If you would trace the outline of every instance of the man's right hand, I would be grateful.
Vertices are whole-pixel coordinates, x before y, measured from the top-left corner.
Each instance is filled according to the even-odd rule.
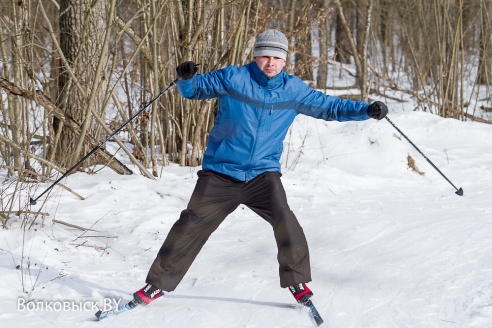
[[[193,76],[197,71],[198,65],[197,65],[192,61],[187,61],[177,66],[176,70],[178,77],[184,80],[188,80],[192,78]]]

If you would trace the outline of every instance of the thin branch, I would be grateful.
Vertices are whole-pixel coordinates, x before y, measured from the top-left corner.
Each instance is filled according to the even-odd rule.
[[[52,221],[53,223],[57,223],[68,226],[69,227],[78,229],[84,231],[90,231],[99,232],[99,231],[82,227],[77,225],[72,224],[62,221],[53,219]]]
[[[49,213],[43,212],[37,211],[39,212],[29,211],[0,211],[0,214],[4,214],[2,215],[9,214],[16,214],[14,215],[19,216],[22,214],[29,214],[36,215],[49,216]]]

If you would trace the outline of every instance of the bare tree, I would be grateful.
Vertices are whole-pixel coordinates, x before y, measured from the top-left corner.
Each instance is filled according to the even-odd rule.
[[[354,15],[355,11],[353,2],[350,0],[345,0],[341,1],[335,1],[337,8],[336,22],[335,33],[335,60],[341,63],[348,64],[352,61],[350,59],[353,50],[351,46],[352,31],[354,26],[353,21],[355,17]]]
[[[480,52],[477,79],[477,84],[490,85],[492,82],[492,23],[492,1],[488,0],[480,0],[480,29],[479,52]]]
[[[319,26],[318,31],[319,29],[319,49],[318,68],[317,81],[316,86],[320,89],[327,89],[328,67],[328,61],[329,57],[328,53],[329,49],[330,23],[330,9],[327,1],[322,1],[322,3],[319,7],[319,17],[318,15]]]
[[[357,30],[356,38],[354,38],[354,29],[352,29],[343,8],[341,0],[335,0],[341,24],[344,29],[347,36],[347,41],[350,45],[353,57],[355,63],[357,84],[361,92],[360,100],[368,101],[368,78],[367,74],[368,54],[368,43],[372,20],[373,0],[359,0],[358,22],[362,22],[357,25]]]
[[[90,150],[83,142],[85,134],[89,134],[96,140],[100,139],[101,131],[94,123],[92,112],[100,116],[104,115],[104,103],[106,88],[104,72],[108,62],[108,50],[109,44],[108,35],[100,32],[108,31],[105,21],[111,21],[108,15],[105,1],[77,0],[60,0],[60,47],[66,60],[65,65],[62,66],[58,81],[58,92],[56,104],[69,116],[81,124],[80,135],[68,129],[64,129],[59,119],[54,119],[54,132],[58,139],[54,142],[57,161],[66,166],[71,166],[79,158]]]

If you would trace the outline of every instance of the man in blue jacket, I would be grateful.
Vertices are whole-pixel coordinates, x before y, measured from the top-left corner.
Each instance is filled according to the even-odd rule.
[[[214,126],[209,135],[208,142],[198,180],[188,205],[170,231],[150,269],[146,281],[147,285],[133,295],[139,303],[147,304],[162,295],[162,291],[173,291],[182,279],[208,238],[218,227],[223,220],[242,203],[272,225],[278,249],[280,284],[282,288],[288,288],[298,302],[305,303],[313,294],[306,285],[311,279],[308,245],[303,231],[289,205],[280,178],[280,158],[283,148],[283,141],[295,117],[300,114],[330,121],[366,120],[372,118],[379,120],[385,117],[388,111],[385,103],[377,102],[370,105],[361,101],[353,101],[326,95],[309,87],[297,77],[286,74],[283,70],[286,64],[288,41],[284,34],[276,30],[267,30],[257,36],[253,56],[253,62],[242,67],[233,66],[203,74],[196,74],[197,66],[192,62],[185,62],[177,67],[178,80],[177,87],[184,98],[197,100],[202,99],[218,98],[218,110]]]

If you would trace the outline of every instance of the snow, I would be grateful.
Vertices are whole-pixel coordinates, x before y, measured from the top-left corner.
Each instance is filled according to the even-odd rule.
[[[327,327],[443,327],[492,327],[492,130],[490,125],[446,119],[428,113],[412,111],[411,105],[391,104],[390,118],[446,176],[456,186],[464,189],[464,197],[457,196],[454,189],[386,120],[342,123],[321,121],[299,115],[285,141],[282,179],[291,206],[303,227],[310,246],[313,280],[309,285],[315,294],[313,299]],[[108,302],[130,299],[132,293],[143,286],[147,271],[171,226],[185,207],[195,184],[199,168],[171,165],[162,169],[162,176],[154,181],[140,175],[135,167],[133,176],[120,176],[106,168],[97,167],[98,174],[75,173],[61,182],[85,198],[81,200],[58,186],[42,208],[44,197],[30,209],[50,213],[43,219],[39,216],[31,229],[22,228],[23,219],[32,222],[33,217],[11,215],[8,230],[0,230],[0,309],[0,325],[6,327],[166,327],[313,327],[307,311],[296,306],[289,292],[279,287],[276,249],[271,227],[243,205],[237,209],[211,237],[176,291],[146,306],[96,323],[94,313]],[[425,174],[419,175],[407,166],[408,154]],[[52,220],[97,230],[84,232]],[[39,195],[50,185],[46,182],[30,192]],[[118,147],[108,143],[109,150],[115,151]]]

